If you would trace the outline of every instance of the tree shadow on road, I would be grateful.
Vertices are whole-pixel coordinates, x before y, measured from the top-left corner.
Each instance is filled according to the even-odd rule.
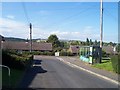
[[[43,69],[41,64],[42,60],[34,60],[33,63],[35,65],[29,68],[28,67],[28,71],[27,69],[26,72],[21,82],[20,83],[19,88],[28,88],[29,86],[32,82],[36,75],[39,74],[45,73],[48,71]],[[43,88],[41,87],[39,86],[39,88]]]

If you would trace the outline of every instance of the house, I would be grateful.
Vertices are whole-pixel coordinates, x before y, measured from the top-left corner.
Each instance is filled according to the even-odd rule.
[[[4,41],[3,44],[3,49],[17,50],[20,51],[29,51],[30,49],[30,43],[28,42],[23,42],[9,41]],[[42,51],[42,52],[46,51],[50,51],[51,53],[52,49],[52,43],[43,43],[33,42],[32,45],[32,51]]]
[[[103,49],[107,54],[117,54],[116,47],[110,46],[103,46],[102,50]]]
[[[70,45],[70,47],[68,51],[69,51],[74,55],[78,55],[80,47],[77,45]]]

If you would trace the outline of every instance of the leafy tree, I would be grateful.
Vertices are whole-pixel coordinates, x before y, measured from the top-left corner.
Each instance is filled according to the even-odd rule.
[[[79,42],[80,41],[75,41],[71,42],[71,45],[80,45]]]
[[[112,42],[108,42],[110,43],[108,44],[112,46],[114,44]]]
[[[96,39],[94,43],[96,46],[98,42],[97,41]]]
[[[89,39],[87,37],[86,41],[86,45],[89,45]]]
[[[53,34],[49,36],[47,40],[47,42],[52,43],[53,49],[60,47],[60,41],[59,41],[57,36]]]
[[[91,38],[89,44],[92,45],[93,43]]]

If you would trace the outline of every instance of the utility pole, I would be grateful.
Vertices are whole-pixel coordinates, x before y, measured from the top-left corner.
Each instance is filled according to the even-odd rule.
[[[32,52],[32,24],[30,22],[30,52]]]
[[[102,49],[103,37],[103,0],[100,0],[100,58],[99,63],[103,62],[102,61]]]
[[[100,48],[102,48],[103,36],[103,0],[99,0],[101,1],[100,4],[101,2],[100,9]]]

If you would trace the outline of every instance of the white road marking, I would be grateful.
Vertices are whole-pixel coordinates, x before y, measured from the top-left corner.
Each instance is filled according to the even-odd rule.
[[[57,59],[69,65],[69,66],[77,68],[90,73],[97,76],[110,81],[116,84],[120,84],[118,81],[112,79],[105,76],[99,74],[86,69],[71,63],[66,61],[63,59],[59,57],[56,57]]]

